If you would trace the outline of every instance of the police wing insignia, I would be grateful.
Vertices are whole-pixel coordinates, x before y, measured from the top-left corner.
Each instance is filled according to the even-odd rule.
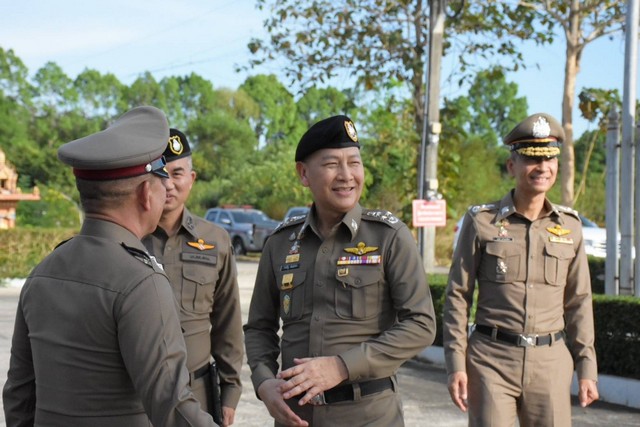
[[[563,236],[568,234],[572,231],[571,230],[565,229],[563,229],[559,224],[554,227],[549,227],[545,228],[551,233],[557,236]]]
[[[215,245],[207,244],[205,243],[203,239],[198,239],[198,241],[196,242],[187,242],[188,245],[202,251],[215,248]]]
[[[363,255],[377,250],[379,248],[377,247],[372,247],[368,246],[363,242],[359,242],[355,248],[344,248],[344,251],[350,253],[357,255]]]

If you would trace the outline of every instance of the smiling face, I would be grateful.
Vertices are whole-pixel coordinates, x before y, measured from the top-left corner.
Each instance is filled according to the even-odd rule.
[[[185,157],[168,162],[166,166],[169,176],[164,211],[169,212],[177,210],[181,212],[190,192],[196,176],[195,172],[192,168],[192,162],[191,157]]]
[[[318,150],[304,160],[296,163],[296,168],[302,184],[310,189],[314,199],[318,215],[342,216],[357,205],[361,195],[364,181],[364,170],[359,150],[356,146],[346,148],[330,148]]]
[[[556,181],[558,168],[558,161],[557,157],[550,158],[542,157],[531,157],[513,153],[507,162],[507,168],[511,176],[515,177],[516,183],[516,192],[520,194],[532,197],[542,194],[546,194],[552,187]]]

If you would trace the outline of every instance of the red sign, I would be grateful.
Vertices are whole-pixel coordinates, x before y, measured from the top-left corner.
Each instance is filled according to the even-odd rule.
[[[426,200],[413,200],[413,227],[446,226],[446,201],[441,199],[442,200],[434,200],[430,201]]]

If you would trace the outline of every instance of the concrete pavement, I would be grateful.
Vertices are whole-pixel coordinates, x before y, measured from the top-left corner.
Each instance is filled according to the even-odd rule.
[[[423,358],[405,363],[398,373],[407,427],[462,427],[467,425],[466,415],[459,411],[450,401],[446,385],[446,374],[441,363],[435,362],[425,362]],[[613,426],[619,427],[640,426],[640,410],[627,407],[598,402],[587,408],[580,408],[574,401],[573,412],[573,426],[578,427]],[[19,293],[19,287],[0,288],[0,384],[4,384],[8,367],[10,345],[16,306]],[[250,379],[250,372],[246,362],[243,367],[242,376],[244,387],[241,400],[237,410],[235,426],[242,427],[262,427],[273,426],[273,422],[264,406],[255,396]],[[257,262],[241,260],[238,264],[238,274],[243,317],[243,321],[246,322],[257,266]],[[0,427],[5,427],[4,412],[0,416]]]

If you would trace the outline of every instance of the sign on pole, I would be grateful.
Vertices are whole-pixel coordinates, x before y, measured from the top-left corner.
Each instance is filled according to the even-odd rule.
[[[412,204],[413,210],[413,227],[440,227],[446,225],[446,201],[442,199],[437,200],[413,200]]]

